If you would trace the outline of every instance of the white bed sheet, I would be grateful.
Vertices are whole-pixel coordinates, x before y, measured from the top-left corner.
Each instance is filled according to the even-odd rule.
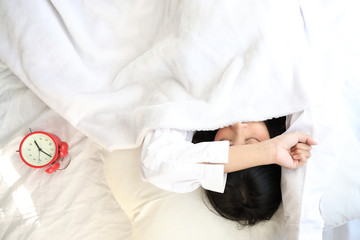
[[[333,229],[330,229],[323,232],[323,240],[356,240],[360,239],[360,219],[355,219],[348,223]]]
[[[0,84],[0,204],[0,239],[44,239],[49,236],[53,239],[125,239],[130,237],[130,224],[114,200],[105,182],[97,145],[71,126],[58,115],[47,107],[15,77],[2,66]],[[51,48],[53,55],[49,54],[50,50],[44,52],[44,56],[57,56],[48,61],[45,57],[42,62],[35,58],[27,62],[22,57],[34,57],[45,45],[30,43],[22,47],[14,40],[24,40],[25,33],[29,33],[29,26],[38,26],[28,22],[26,18],[21,18],[24,28],[13,32],[19,33],[19,39],[10,34],[10,42],[19,53],[21,61],[14,57],[16,51],[12,51],[6,44],[0,45],[8,60],[22,77],[23,81],[30,77],[44,80],[33,84],[26,83],[34,90],[43,94],[42,98],[55,96],[44,84],[49,83],[49,77],[53,82],[55,87],[61,88],[64,80],[69,79],[71,90],[75,89],[73,79],[58,77],[65,73],[74,73],[72,69],[81,69],[70,63],[73,55],[64,54],[65,61],[61,62],[56,54],[61,48]],[[51,131],[69,143],[72,162],[69,168],[64,171],[49,176],[42,170],[31,169],[22,163],[15,151],[22,137],[27,134],[29,129]],[[347,32],[346,24],[325,24],[338,22],[332,21],[317,16],[324,10],[322,3],[337,2],[318,0],[318,8],[314,8],[313,1],[301,0],[302,14],[306,18],[305,25],[308,32],[312,36],[309,40],[314,48],[322,46],[319,51],[327,52],[330,45],[341,38],[342,31]],[[88,67],[83,75],[72,75],[76,80],[83,81],[78,83],[92,89],[93,85],[87,84],[91,79],[102,80],[97,76],[102,76],[107,79],[112,79],[117,73],[115,65],[114,71],[106,72],[109,63],[117,65],[113,58],[100,54],[104,51],[85,51],[89,45],[75,45],[81,40],[92,40],[96,38],[72,38],[71,50],[78,51],[82,58],[79,57],[80,67],[83,63]],[[18,16],[27,16],[31,19],[41,16],[30,10],[50,10],[44,11],[45,25],[54,33],[56,29],[51,23],[57,22],[58,13],[69,13],[66,9],[77,10],[89,10],[89,8],[76,7],[72,1],[40,1],[35,4],[28,4],[31,8],[19,8],[19,4],[9,1],[2,1],[3,6],[12,6],[11,14],[3,14],[4,19],[13,19],[16,27],[20,24]],[[330,66],[342,73],[344,68],[358,70],[358,61],[348,62],[340,50],[349,46],[357,46],[357,38],[347,38],[343,47],[331,57],[320,55],[329,60]],[[323,239],[359,239],[359,221],[355,220],[351,224],[326,232]],[[79,111],[70,111],[74,101],[68,99],[80,96],[65,90],[63,95],[51,102],[53,108],[60,112],[71,112],[68,117],[78,117]],[[69,21],[59,22],[59,26],[69,26],[77,22],[69,14],[63,17]],[[66,37],[70,34],[81,37],[80,27],[64,31]],[[108,7],[91,9],[102,16],[108,16],[108,11],[101,12]],[[71,69],[60,67],[57,72],[50,68],[60,62]],[[335,28],[340,35],[331,34],[332,38],[326,38],[327,31],[332,32]],[[36,40],[42,40],[48,33],[42,35],[35,31]],[[94,78],[88,78],[87,69],[95,70]],[[95,123],[90,130],[96,127],[102,135],[103,128]],[[94,60],[104,60],[104,65],[94,65]],[[34,63],[40,63],[39,72],[35,71]],[[336,6],[348,7],[344,2],[339,2]],[[64,43],[61,38],[55,38],[55,43]],[[94,29],[103,28],[103,25],[92,25]],[[32,52],[26,52],[26,46],[30,46]],[[122,63],[132,59],[121,60],[114,58]],[[54,15],[54,5],[59,12]],[[108,52],[119,56],[115,50]],[[101,86],[103,81],[93,81]],[[74,16],[79,16],[80,12],[74,12]],[[83,103],[89,103],[86,97]],[[50,70],[45,75],[43,70]],[[50,19],[47,13],[54,17]],[[117,28],[121,33],[123,28]],[[334,6],[335,10],[342,9]],[[87,29],[92,33],[93,28]],[[25,2],[21,6],[28,6]],[[351,49],[351,53],[357,53]],[[27,71],[21,71],[25,67]]]
[[[128,219],[114,198],[105,180],[99,146],[70,125],[60,116],[50,109],[4,66],[0,62],[0,239],[4,240],[61,239],[73,240],[84,239],[90,240],[101,239],[127,240],[131,238],[131,226]],[[29,132],[29,126],[33,130],[40,130],[52,132],[68,143],[70,147],[71,163],[67,169],[49,175],[42,169],[33,169],[24,164],[16,151],[22,138]]]
[[[50,109],[36,96],[15,76],[4,65],[0,63],[0,239],[8,240],[35,239],[82,239],[131,239],[131,226],[127,217],[113,197],[106,183],[103,171],[103,164],[100,157],[99,146],[70,125],[60,116]],[[69,143],[72,162],[66,170],[57,172],[51,175],[46,174],[43,169],[36,170],[28,167],[20,159],[16,151],[23,136],[27,135],[29,126],[34,130],[41,130],[53,132]],[[360,238],[360,218],[345,225],[324,232],[323,240],[356,240]]]

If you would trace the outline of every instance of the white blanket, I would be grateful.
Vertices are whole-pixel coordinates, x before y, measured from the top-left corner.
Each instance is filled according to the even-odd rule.
[[[315,52],[311,51],[298,1],[290,0],[232,1],[228,0],[196,1],[139,0],[123,1],[109,0],[99,3],[95,1],[45,0],[33,2],[14,0],[0,2],[0,57],[20,79],[48,105],[78,129],[107,149],[130,148],[138,146],[147,130],[160,127],[188,129],[213,129],[239,121],[261,120],[297,112],[323,102],[339,84],[335,71],[325,74]]]
[[[196,0],[114,0],[94,1],[68,0],[48,0],[28,1],[14,0],[0,2],[0,59],[42,100],[76,128],[108,150],[138,147],[148,129],[163,127],[190,129],[213,129],[239,121],[256,121],[289,114],[326,104],[333,93],[341,89],[346,79],[359,77],[360,56],[359,52],[360,30],[355,24],[359,23],[357,0],[336,1],[318,0],[241,0]],[[319,225],[311,224],[314,218],[309,217],[311,228],[324,225],[320,218]],[[358,114],[350,119],[357,126]],[[308,173],[305,186],[312,186]],[[309,206],[311,202],[304,199],[302,206]],[[316,229],[316,236],[321,235],[321,229]],[[304,207],[301,211],[305,214],[310,212]],[[327,182],[320,191],[328,187]],[[319,205],[313,205],[318,211]],[[316,212],[316,221],[320,215]]]

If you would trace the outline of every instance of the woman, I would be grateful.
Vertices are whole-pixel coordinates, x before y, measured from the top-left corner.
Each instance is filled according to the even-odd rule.
[[[317,144],[310,136],[298,133],[289,133],[274,137],[284,130],[284,118],[262,122],[256,122],[236,123],[215,131],[197,132],[194,137],[194,132],[183,131],[174,129],[159,129],[149,132],[144,141],[142,152],[142,177],[156,186],[169,191],[180,192],[189,192],[201,186],[205,189],[210,202],[221,216],[246,224],[252,225],[260,221],[269,219],[277,209],[281,201],[280,180],[280,166],[294,169],[304,164],[310,156],[311,145]],[[259,199],[251,198],[253,196]]]

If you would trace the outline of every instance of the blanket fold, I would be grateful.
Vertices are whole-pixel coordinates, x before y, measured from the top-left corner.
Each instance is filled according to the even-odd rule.
[[[214,129],[239,121],[256,121],[289,114],[300,111],[324,102],[340,82],[321,74],[319,62],[309,46],[298,1],[281,0],[205,1],[147,1],[143,0],[129,1],[107,0],[100,5],[95,2],[44,0],[30,3],[16,0],[0,2],[1,25],[0,30],[0,57],[24,83],[38,95],[43,101],[77,128],[109,150],[138,147],[148,130],[161,127],[185,129]]]

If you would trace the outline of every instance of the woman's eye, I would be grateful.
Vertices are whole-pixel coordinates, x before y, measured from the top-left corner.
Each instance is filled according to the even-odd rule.
[[[249,138],[251,139],[247,139],[245,142],[245,144],[251,144],[260,142],[258,139],[254,138]]]

